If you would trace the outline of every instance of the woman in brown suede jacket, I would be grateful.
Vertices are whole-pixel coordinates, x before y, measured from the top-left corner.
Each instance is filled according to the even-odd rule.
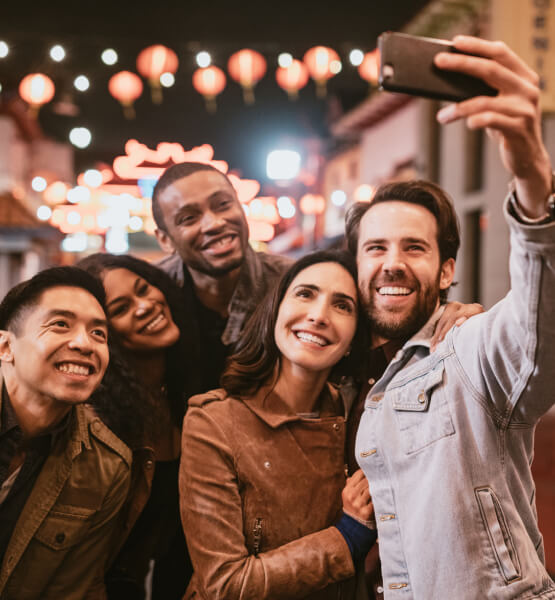
[[[355,564],[360,562],[376,539],[371,523],[372,509],[367,482],[360,470],[347,480],[345,472],[345,424],[347,409],[337,391],[327,382],[331,369],[352,351],[358,322],[356,268],[351,257],[342,252],[318,252],[301,258],[283,276],[277,288],[255,312],[221,380],[224,388],[191,398],[184,423],[180,475],[181,515],[195,573],[184,598],[211,599],[353,599],[356,593]]]

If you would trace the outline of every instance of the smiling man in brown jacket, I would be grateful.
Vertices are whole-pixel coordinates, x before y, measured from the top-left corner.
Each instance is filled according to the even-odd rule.
[[[103,305],[104,293],[101,284],[84,271],[70,266],[46,270],[11,290],[0,304],[0,389],[0,599],[7,600],[82,599],[93,592],[95,574],[102,573],[116,517],[126,497],[129,485],[130,450],[84,404],[101,381],[108,363],[107,326]]]

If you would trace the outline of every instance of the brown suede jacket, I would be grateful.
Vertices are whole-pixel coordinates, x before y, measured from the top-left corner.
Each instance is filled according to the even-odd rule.
[[[341,491],[345,484],[345,409],[337,391],[328,385],[322,394],[320,418],[304,418],[293,413],[284,401],[268,387],[263,387],[254,397],[238,399],[227,396],[224,390],[217,390],[191,398],[183,429],[180,477],[181,514],[195,573],[184,598],[245,600],[309,598],[313,600],[350,599],[355,597],[355,571],[349,549],[341,534],[333,525],[342,513]]]

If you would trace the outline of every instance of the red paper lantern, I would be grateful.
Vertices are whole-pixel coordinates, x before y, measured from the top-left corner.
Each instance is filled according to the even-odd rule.
[[[160,76],[164,73],[168,72],[174,75],[177,70],[179,63],[176,53],[168,47],[158,44],[146,48],[141,51],[137,58],[136,64],[138,72],[148,80],[151,87],[151,94],[153,102],[160,103],[162,99],[160,83]]]
[[[38,73],[28,75],[21,80],[19,87],[19,93],[22,99],[27,102],[36,114],[42,105],[52,100],[55,93],[55,87],[53,81],[46,75]]]
[[[331,66],[334,61],[339,61],[339,56],[333,49],[323,46],[315,46],[307,51],[304,56],[303,60],[307,67],[310,75],[315,81],[317,88],[317,93],[320,97],[325,96],[326,90],[326,81],[336,74],[332,69]]]
[[[210,66],[205,68],[200,68],[195,71],[192,79],[193,85],[198,92],[203,95],[208,112],[214,112],[216,109],[216,96],[224,90],[226,83],[226,78],[224,72],[219,68],[215,66]]]
[[[306,194],[301,198],[299,206],[302,212],[307,215],[315,215],[322,214],[325,209],[325,200],[322,195],[312,194]]]
[[[298,97],[298,91],[307,84],[309,76],[307,68],[301,61],[294,59],[289,67],[279,67],[276,71],[276,80],[279,86],[287,92],[290,99],[294,99]]]
[[[360,76],[371,84],[376,84],[378,80],[379,52],[377,48],[371,52],[365,53],[362,63],[358,67],[358,71]]]
[[[266,61],[262,54],[250,49],[243,49],[230,56],[228,63],[228,71],[231,77],[241,85],[243,89],[243,95],[245,103],[250,104],[254,103],[254,96],[253,89],[256,84],[264,75],[266,71]]]
[[[108,84],[108,88],[111,95],[121,103],[124,108],[124,115],[128,118],[134,118],[135,114],[133,107],[133,102],[142,94],[143,88],[143,84],[141,80],[136,74],[129,71],[121,71],[111,77]]]

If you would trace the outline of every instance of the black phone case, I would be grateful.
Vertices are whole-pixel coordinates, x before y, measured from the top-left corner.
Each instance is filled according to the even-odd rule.
[[[392,32],[385,32],[378,37],[378,44],[380,59],[379,84],[384,90],[403,93],[436,99],[458,102],[476,96],[496,96],[498,91],[479,79],[465,74],[440,70],[433,63],[433,58],[438,52],[445,51],[459,52],[448,41]]]

